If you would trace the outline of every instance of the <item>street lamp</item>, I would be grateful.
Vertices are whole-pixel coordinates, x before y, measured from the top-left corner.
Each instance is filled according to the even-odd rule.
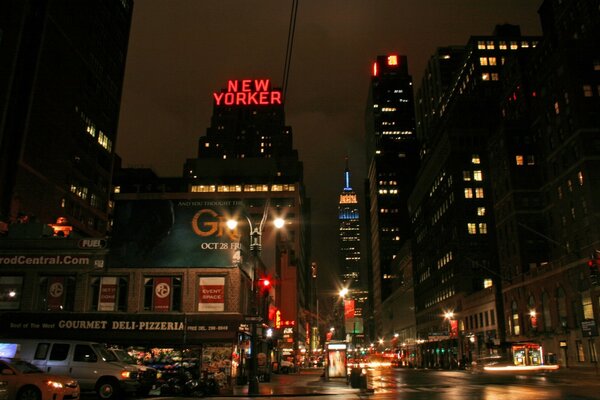
[[[259,290],[257,283],[258,267],[258,262],[262,248],[262,234],[267,218],[267,212],[269,207],[267,202],[264,209],[262,218],[258,226],[253,223],[252,219],[248,216],[244,215],[248,223],[250,232],[250,251],[252,255],[252,267],[251,310],[252,314],[251,325],[251,340],[250,367],[248,373],[249,384],[248,385],[248,395],[259,395],[259,382],[257,374],[258,365],[257,364],[257,347],[258,345],[256,323],[261,319],[258,296]],[[285,220],[281,218],[277,218],[273,222],[274,227],[278,229],[285,225]],[[238,221],[234,219],[229,219],[226,223],[228,228],[232,230],[237,227]]]

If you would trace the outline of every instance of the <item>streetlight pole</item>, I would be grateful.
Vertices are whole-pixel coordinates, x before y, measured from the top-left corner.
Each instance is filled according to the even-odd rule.
[[[251,348],[250,357],[250,363],[248,373],[248,395],[259,395],[259,382],[257,374],[258,367],[257,362],[257,350],[258,345],[257,330],[257,323],[263,318],[260,314],[259,293],[257,282],[258,272],[258,264],[262,247],[262,233],[267,217],[269,206],[268,201],[264,208],[262,218],[257,227],[250,217],[245,215],[249,225],[250,235],[250,252],[252,256],[251,298],[251,333],[250,344]],[[282,227],[285,223],[284,219],[279,218],[274,221],[274,226],[278,229]],[[233,229],[237,225],[236,221],[232,220],[228,222],[229,229]]]

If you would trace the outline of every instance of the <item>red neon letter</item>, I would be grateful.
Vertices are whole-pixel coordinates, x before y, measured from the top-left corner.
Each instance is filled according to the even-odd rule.
[[[263,79],[265,80],[255,80],[255,90],[260,92],[261,91],[268,91],[269,85],[269,80],[267,79]]]
[[[238,81],[234,80],[229,80],[228,83],[228,92],[237,92],[238,90]]]
[[[225,93],[215,93],[217,92],[213,93],[213,96],[215,100],[217,106],[220,105],[221,100],[224,94]]]
[[[251,90],[251,80],[247,79],[246,80],[242,80],[242,91],[245,92],[250,92]]]
[[[282,104],[281,99],[281,92],[277,91],[273,91],[275,92],[271,92],[271,104]]]
[[[237,92],[236,95],[236,105],[246,105],[246,93],[244,92]]]

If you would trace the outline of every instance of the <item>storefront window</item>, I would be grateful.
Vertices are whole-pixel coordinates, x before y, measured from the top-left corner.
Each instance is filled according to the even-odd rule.
[[[559,319],[561,327],[566,328],[567,326],[567,309],[566,296],[564,290],[560,286],[557,290],[557,306]]]
[[[44,311],[74,311],[75,287],[75,277],[71,276],[46,276],[44,277],[40,277],[39,284],[39,288],[38,309]]]
[[[549,299],[547,292],[543,292],[541,297],[542,303],[542,312],[543,318],[544,330],[547,331],[551,330],[552,326],[551,313]]]
[[[181,277],[146,277],[144,285],[144,310],[147,311],[163,312],[174,311],[181,311]]]
[[[512,316],[513,334],[515,335],[519,335],[521,334],[520,330],[519,317],[518,311],[517,304],[514,300],[512,303]]]
[[[128,281],[126,278],[120,277],[96,277],[92,279],[91,285],[92,289],[91,294],[91,311],[126,311],[127,307]]]
[[[0,310],[19,310],[21,305],[23,278],[22,276],[0,276]]]
[[[585,362],[585,355],[583,343],[577,339],[576,344],[577,358],[579,362]]]

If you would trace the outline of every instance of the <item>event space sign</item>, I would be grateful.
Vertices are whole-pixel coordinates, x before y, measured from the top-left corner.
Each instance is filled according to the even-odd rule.
[[[241,247],[240,240],[242,235],[240,226],[232,230],[227,227],[227,220],[234,212],[239,213],[242,202],[238,200],[132,200],[116,201],[113,235],[107,263],[111,267],[234,267],[239,265]]]
[[[222,92],[213,92],[213,97],[216,106],[255,106],[278,105],[282,105],[282,94],[280,90],[275,90],[271,88],[271,84],[269,79],[244,79],[240,80],[228,80],[227,89],[222,89]]]

